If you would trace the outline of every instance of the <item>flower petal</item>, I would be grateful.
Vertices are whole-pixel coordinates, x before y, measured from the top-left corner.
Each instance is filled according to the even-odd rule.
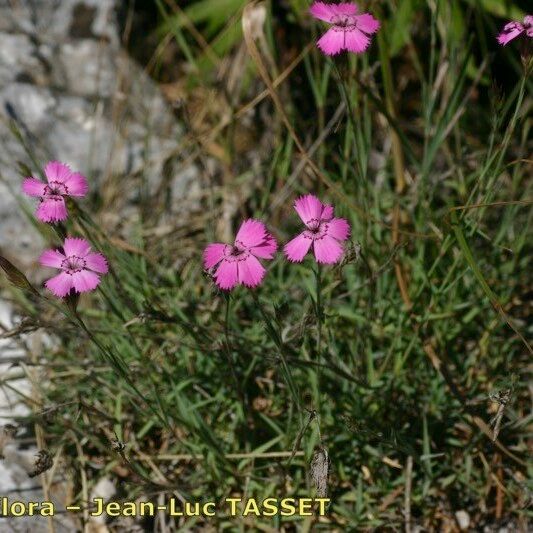
[[[333,238],[326,235],[320,239],[316,239],[313,243],[315,257],[318,263],[331,264],[337,263],[341,258],[343,251],[342,246]]]
[[[86,178],[82,174],[78,173],[72,173],[69,178],[65,181],[64,185],[66,186],[68,191],[68,195],[72,196],[81,197],[85,196],[87,194],[89,187]]]
[[[309,10],[310,14],[317,19],[322,20],[330,23],[335,13],[334,12],[331,4],[327,4],[323,2],[320,1],[313,3]]]
[[[370,42],[370,38],[363,32],[356,28],[353,28],[345,32],[345,42],[344,46],[346,50],[356,53],[360,53],[366,50]]]
[[[327,233],[330,236],[338,240],[343,241],[347,239],[350,233],[350,225],[345,219],[341,218],[334,218],[328,222]]]
[[[235,241],[235,245],[241,244],[245,247],[248,248],[260,245],[267,237],[267,232],[264,223],[260,221],[252,219],[249,219],[243,222],[236,236]]]
[[[337,4],[330,4],[330,6],[334,14],[334,15],[347,16],[352,16],[357,14],[358,8],[356,4],[351,2],[342,2]]]
[[[62,253],[57,250],[47,250],[42,253],[39,259],[39,263],[44,266],[55,268],[62,268],[62,263],[66,258]]]
[[[335,17],[342,16],[354,16],[357,12],[357,5],[353,3],[349,3],[345,2],[337,4],[329,4],[319,1],[313,4],[310,9],[311,15],[316,18],[333,24]]]
[[[73,285],[76,292],[81,293],[88,292],[94,290],[99,285],[100,281],[100,277],[95,273],[84,269],[79,271],[72,274]]]
[[[329,55],[335,55],[341,52],[345,47],[345,31],[340,31],[336,28],[330,28],[317,42],[317,46],[324,54]]]
[[[75,256],[83,258],[89,254],[91,248],[90,243],[86,240],[82,238],[77,238],[67,237],[64,242],[63,247],[66,257]]]
[[[250,252],[257,257],[265,259],[272,259],[277,249],[277,243],[274,237],[267,233],[267,238],[261,245],[250,248]]]
[[[45,166],[44,171],[49,183],[50,182],[55,181],[60,183],[64,183],[70,178],[72,173],[68,165],[65,164],[58,161],[51,161]]]
[[[45,195],[46,184],[39,180],[34,178],[26,178],[22,184],[22,188],[23,192],[29,196],[37,197]]]
[[[315,2],[309,9],[310,14],[317,19],[322,20],[330,23],[333,16],[333,13],[330,5],[323,2]]]
[[[311,238],[307,237],[302,233],[293,239],[284,246],[284,252],[289,261],[296,262],[301,262],[309,250],[313,241]]]
[[[334,209],[332,205],[327,205],[327,204],[323,206],[323,208],[321,216],[321,220],[327,220],[325,221],[332,219],[334,215]]]
[[[237,262],[238,264],[238,278],[239,282],[248,287],[255,287],[260,284],[266,272],[265,268],[261,264],[253,255],[249,255],[245,260]]]
[[[231,261],[223,260],[220,264],[214,276],[215,281],[218,286],[222,289],[226,290],[230,290],[234,288],[237,284],[238,280],[238,272],[237,261]]]
[[[106,257],[102,254],[97,252],[92,252],[85,255],[86,268],[92,271],[102,274],[106,274],[109,269]]]
[[[39,220],[50,223],[66,220],[68,215],[66,205],[63,197],[56,196],[52,198],[46,198],[42,200],[37,210],[36,215]]]
[[[524,31],[524,27],[521,23],[514,21],[516,22],[511,22],[505,25],[502,31],[497,38],[499,44],[504,45],[511,41],[520,35]]]
[[[380,22],[376,19],[369,13],[365,13],[355,17],[355,19],[357,24],[357,28],[362,31],[369,34],[375,33],[379,30],[380,26]]]
[[[321,217],[323,210],[323,205],[321,201],[315,196],[311,194],[307,194],[299,198],[295,201],[294,207],[303,222],[307,225],[310,221],[314,220],[319,221]]]
[[[54,277],[48,280],[44,285],[56,296],[62,298],[66,296],[70,291],[73,287],[73,283],[72,276],[65,272],[61,272],[61,273]]]
[[[217,265],[221,260],[225,257],[227,249],[232,247],[228,245],[220,243],[213,243],[208,245],[205,249],[203,253],[203,261],[205,269],[210,269]]]

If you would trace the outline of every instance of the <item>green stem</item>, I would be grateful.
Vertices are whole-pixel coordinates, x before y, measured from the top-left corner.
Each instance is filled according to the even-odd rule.
[[[226,301],[225,312],[224,326],[225,344],[225,348],[224,352],[226,356],[227,362],[230,368],[235,385],[240,398],[244,409],[245,407],[245,399],[240,380],[237,375],[236,369],[232,359],[230,343],[229,338],[229,324],[230,306],[231,298],[227,293],[225,296]]]
[[[109,361],[117,372],[126,382],[133,391],[148,407],[152,412],[162,423],[164,427],[170,428],[168,421],[158,412],[146,398],[144,394],[139,390],[131,378],[128,373],[128,369],[124,361],[111,350],[103,345],[97,338],[88,328],[79,314],[75,310],[74,315],[75,321],[87,335],[92,342],[96,345],[101,352],[105,360]]]
[[[499,300],[498,296],[493,292],[490,286],[487,282],[477,263],[467,242],[459,222],[456,211],[452,211],[451,216],[452,228],[455,234],[456,239],[459,246],[467,263],[473,272],[475,277],[491,304],[500,316],[517,335],[524,344],[530,353],[533,354],[533,349],[525,338],[516,327],[508,316]]]
[[[322,355],[322,326],[324,318],[322,296],[322,285],[321,266],[317,262],[315,273],[316,303],[315,308],[317,323],[316,351],[317,353],[317,389],[316,408],[312,410],[314,414],[313,417],[316,422],[320,446],[323,446],[322,436],[320,429],[320,413],[319,413],[321,402],[321,389],[322,367],[321,363]]]
[[[261,314],[266,327],[266,330],[269,336],[276,346],[278,351],[284,376],[298,411],[300,411],[300,403],[298,393],[293,379],[291,370],[287,362],[287,358],[285,354],[285,346],[281,334],[276,327],[275,327],[271,318],[262,305],[256,292],[251,291],[252,296]]]
[[[362,159],[359,149],[356,142],[356,130],[355,113],[350,96],[349,88],[336,63],[332,61],[335,73],[337,77],[340,89],[341,95],[345,102],[347,109],[348,124],[350,125],[353,135],[355,151],[355,173],[363,192],[362,197],[365,213],[369,212],[369,198],[370,192],[368,182],[365,178],[364,170],[361,163]],[[362,223],[365,224],[366,216]]]
[[[316,346],[318,367],[317,374],[317,386],[319,398],[318,404],[320,404],[320,392],[321,370],[321,357],[322,349],[321,345],[322,337],[322,331],[323,311],[322,306],[321,281],[321,274],[320,265],[317,264],[317,267],[315,272],[316,290],[316,305],[315,307],[317,323],[317,333]]]

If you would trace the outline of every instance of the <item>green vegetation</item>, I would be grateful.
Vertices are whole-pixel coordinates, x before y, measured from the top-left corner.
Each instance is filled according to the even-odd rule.
[[[162,227],[165,195],[142,190],[142,216],[129,227],[127,241],[117,239],[100,221],[103,192],[93,191],[94,206],[79,203],[67,229],[87,238],[108,257],[112,270],[95,294],[64,306],[15,289],[11,291],[29,326],[42,327],[58,339],[43,352],[47,381],[42,381],[42,406],[33,406],[49,450],[61,453],[75,479],[77,501],[104,474],[117,481],[119,500],[181,496],[195,500],[221,500],[232,495],[258,498],[315,495],[309,467],[314,455],[325,448],[331,461],[328,491],[333,503],[322,519],[216,517],[219,530],[246,528],[290,530],[296,520],[299,530],[397,530],[418,524],[430,530],[450,530],[459,509],[468,512],[473,530],[502,523],[514,530],[527,527],[529,493],[527,461],[531,402],[528,369],[531,359],[531,276],[531,79],[516,43],[500,49],[493,37],[507,19],[524,15],[519,2],[418,0],[371,2],[368,8],[384,23],[368,54],[325,58],[312,43],[323,28],[307,15],[307,2],[296,0],[266,4],[266,22],[253,24],[247,43],[242,32],[243,0],[203,0],[187,3],[157,0],[151,9],[152,33],[163,46],[154,49],[150,73],[183,96],[175,111],[186,126],[180,158],[197,164],[202,191],[197,204]],[[289,265],[279,253],[260,288],[220,294],[202,270],[200,253],[208,242],[224,240],[247,215],[263,219],[282,244],[294,235],[299,225],[291,205],[297,195],[310,192],[332,202],[352,226],[352,241],[343,264],[318,271],[309,257],[302,265]],[[184,520],[181,527],[202,527],[203,517]],[[114,437],[125,444],[123,452],[111,444]],[[140,36],[134,35],[132,52],[137,54]],[[261,22],[260,12],[246,12]]]

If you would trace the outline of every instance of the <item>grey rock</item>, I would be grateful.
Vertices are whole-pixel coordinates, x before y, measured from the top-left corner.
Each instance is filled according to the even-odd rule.
[[[119,0],[22,0],[6,3],[0,0],[0,142],[3,148],[0,159],[0,251],[23,268],[32,269],[43,245],[40,236],[20,207],[20,201],[34,210],[36,201],[21,197],[20,187],[23,177],[19,171],[19,161],[39,174],[46,161],[55,159],[68,163],[71,167],[87,176],[91,189],[102,186],[112,177],[119,177],[123,191],[114,211],[131,213],[140,180],[153,192],[158,189],[164,169],[168,182],[168,190],[177,211],[181,211],[180,202],[195,191],[192,186],[197,179],[198,169],[192,164],[183,169],[173,160],[183,131],[158,88],[121,47],[116,12]],[[13,124],[19,130],[23,143],[12,132]]]
[[[35,54],[36,48],[27,35],[19,34],[0,33],[0,84],[5,85],[24,76],[24,73],[29,72],[42,75],[42,65]]]
[[[7,32],[25,32],[38,35],[42,41],[61,42],[69,38],[79,38],[88,37],[105,39],[117,45],[119,41],[118,29],[115,16],[116,7],[119,3],[118,0],[22,0],[18,1],[0,0],[0,31]]]
[[[0,386],[0,417],[3,430],[4,424],[9,423],[16,426],[18,417],[26,416],[29,412],[28,407],[23,400],[24,396],[32,397],[32,387],[30,382],[25,376],[22,367],[13,363],[17,360],[24,361],[26,353],[20,342],[13,338],[4,339],[0,338],[0,373],[2,377],[2,386]],[[14,439],[3,447],[0,462],[0,495],[7,497],[8,501],[35,502],[43,501],[44,497],[38,477],[32,478],[27,474],[35,460],[37,449],[35,445],[25,449],[17,445],[17,434]],[[23,516],[21,517],[0,517],[0,531],[25,532],[30,531],[39,533],[49,531],[48,518],[38,516]],[[12,309],[0,298],[0,333],[15,326]],[[54,519],[54,525],[57,532],[67,532],[73,530],[73,525],[68,515],[57,515]],[[64,504],[53,496],[54,503],[60,510]],[[37,333],[25,336],[24,342],[31,342],[32,335],[42,335]]]
[[[0,179],[0,254],[7,256],[32,279],[42,279],[36,262],[44,246],[38,227],[42,225],[26,213],[34,211],[36,202],[23,196],[20,189],[22,180],[21,163],[37,177],[48,160],[60,160],[87,176],[91,190],[108,186],[112,177],[121,191],[111,212],[102,213],[102,219],[119,227],[125,221],[138,217],[136,204],[137,186],[141,181],[149,191],[158,190],[163,173],[173,202],[172,209],[184,214],[180,202],[188,204],[187,197],[196,193],[192,185],[197,181],[198,169],[189,162],[184,169],[174,159],[183,132],[158,88],[121,47],[115,11],[121,0],[0,0]],[[17,449],[9,451],[11,460],[0,462],[0,494],[11,494],[15,499],[40,501],[42,497],[37,479],[30,480],[16,459]],[[0,389],[0,414],[6,422],[12,416],[28,413],[24,403]],[[49,527],[45,520],[0,521],[0,532],[6,526],[11,531],[45,531]],[[0,372],[11,371],[6,359],[24,356],[25,351],[13,342],[0,339]],[[6,327],[12,327],[13,313],[0,294],[0,322]],[[31,385],[27,379],[15,376],[18,390],[27,391]],[[56,523],[56,531],[73,531],[72,524],[63,529]]]
[[[107,44],[88,39],[84,39],[66,43],[58,48],[58,55],[52,66],[52,83],[57,87],[67,91],[71,94],[86,96],[95,96],[101,98],[109,98],[117,91],[116,49]]]

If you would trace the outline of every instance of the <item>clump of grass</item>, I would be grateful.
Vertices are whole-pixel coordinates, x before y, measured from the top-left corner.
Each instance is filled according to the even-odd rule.
[[[78,501],[82,500],[82,478],[92,484],[104,474],[115,478],[121,499],[169,497],[216,500],[233,495],[259,498],[314,494],[311,476],[325,467],[324,452],[331,462],[326,486],[332,501],[323,527],[363,530],[421,526],[433,530],[450,527],[458,510],[468,511],[473,529],[504,521],[525,529],[527,522],[526,464],[530,397],[527,369],[532,351],[528,342],[528,231],[530,219],[530,77],[511,50],[496,50],[491,3],[403,2],[397,17],[390,2],[382,4],[383,31],[370,54],[327,60],[310,45],[314,30],[301,1],[274,8],[257,34],[242,40],[228,39],[220,14],[203,1],[183,10],[171,2],[159,2],[162,38],[175,39],[191,74],[184,107],[203,98],[210,104],[202,125],[186,112],[179,114],[188,126],[183,158],[194,157],[206,186],[200,212],[192,212],[189,232],[176,220],[181,238],[154,239],[164,203],[164,192],[149,199],[152,208],[131,231],[127,245],[98,225],[98,214],[81,205],[67,228],[85,236],[108,257],[112,270],[96,295],[83,298],[76,309],[51,304],[30,290],[15,300],[31,325],[50,331],[58,341],[41,355],[46,375],[35,417],[51,450],[59,450],[76,476]],[[307,262],[298,267],[276,258],[262,287],[252,292],[240,287],[229,295],[218,293],[201,270],[202,247],[245,215],[267,219],[282,242],[293,235],[290,200],[310,190],[332,199],[353,227],[345,262],[315,275]],[[281,37],[295,23],[301,30],[293,48]],[[244,527],[245,519],[218,515],[216,523]],[[290,530],[291,521],[276,516],[268,526]],[[181,527],[202,526],[201,518],[182,519]],[[227,42],[234,46],[220,49],[211,41]],[[242,16],[235,1],[236,21]]]

